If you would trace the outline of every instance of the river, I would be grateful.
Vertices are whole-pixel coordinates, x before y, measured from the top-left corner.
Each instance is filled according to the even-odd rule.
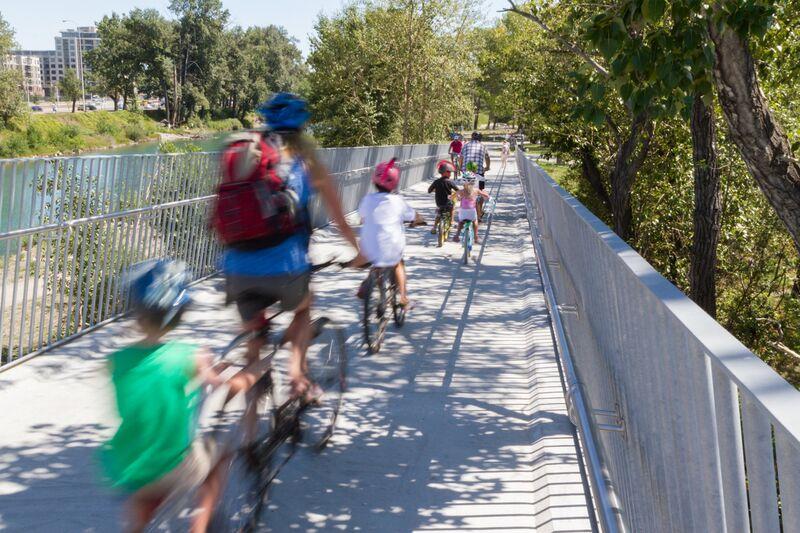
[[[154,141],[123,146],[86,153],[76,156],[77,160],[69,156],[56,164],[52,158],[45,157],[0,161],[0,233],[38,225],[44,222],[41,208],[51,200],[51,193],[40,190],[44,179],[52,180],[64,173],[93,190],[105,183],[113,174],[120,174],[122,178],[112,180],[117,187],[122,186],[127,187],[132,185],[129,179],[139,179],[140,172],[136,170],[142,161],[135,157],[130,163],[116,162],[111,159],[93,157],[103,156],[157,154],[160,145],[159,141]],[[169,141],[179,146],[189,144],[199,147],[200,151],[216,151],[221,150],[230,132],[224,132],[198,139],[177,139]],[[0,254],[5,254],[9,241],[0,238]],[[114,198],[116,191],[106,191]],[[58,187],[62,186],[61,178],[57,178]],[[84,191],[82,184],[78,190]]]

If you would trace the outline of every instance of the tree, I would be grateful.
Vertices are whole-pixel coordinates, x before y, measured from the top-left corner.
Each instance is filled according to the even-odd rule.
[[[81,86],[79,78],[78,78],[74,69],[66,69],[64,77],[59,83],[59,90],[64,97],[72,101],[72,113],[76,112],[76,102],[81,96]]]
[[[13,118],[20,115],[23,109],[22,86],[23,81],[20,73],[15,70],[5,70],[0,63],[0,125],[5,125]],[[6,57],[15,44],[14,37],[14,31],[0,14],[0,60]]]
[[[308,80],[310,100],[315,113],[315,133],[327,143],[343,144],[373,144],[389,142],[425,142],[443,137],[452,124],[462,122],[470,110],[469,88],[472,80],[478,75],[469,38],[473,29],[470,25],[476,18],[464,15],[472,9],[464,4],[446,0],[386,0],[381,2],[351,5],[333,17],[322,17],[317,24],[317,35],[312,41],[312,50],[308,60],[311,71]]]
[[[772,21],[776,2],[765,1],[739,2],[721,0],[712,3],[708,26],[708,33],[715,46],[714,76],[719,100],[730,129],[732,139],[738,148],[752,176],[791,235],[796,248],[800,252],[800,164],[794,154],[793,147],[761,88],[749,42],[750,38],[758,39],[766,33]]]

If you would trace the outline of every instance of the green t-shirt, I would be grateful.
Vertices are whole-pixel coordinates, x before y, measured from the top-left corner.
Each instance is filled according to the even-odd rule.
[[[101,462],[114,487],[134,491],[166,474],[181,462],[189,449],[194,436],[197,404],[197,390],[190,391],[188,386],[196,372],[196,346],[177,342],[145,347],[135,345],[113,353],[110,357],[110,369],[121,423],[115,435],[101,450]]]

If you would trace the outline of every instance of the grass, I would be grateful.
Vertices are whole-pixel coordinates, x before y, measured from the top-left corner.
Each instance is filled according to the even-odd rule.
[[[227,119],[202,121],[198,120],[184,128],[168,129],[155,119],[143,113],[119,110],[115,112],[103,111],[52,114],[30,114],[12,120],[8,128],[0,129],[0,158],[6,158],[37,155],[51,155],[63,153],[74,153],[86,150],[94,150],[117,145],[140,142],[157,138],[159,133],[183,134],[233,130],[243,128],[242,123],[236,119]]]
[[[560,164],[550,163],[542,161],[537,163],[559,184],[563,186],[563,181],[566,176],[569,169],[568,165]]]

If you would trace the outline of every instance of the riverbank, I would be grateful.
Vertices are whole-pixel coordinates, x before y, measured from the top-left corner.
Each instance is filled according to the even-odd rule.
[[[0,158],[75,154],[128,145],[148,141],[158,141],[163,133],[172,138],[183,138],[200,137],[218,132],[240,129],[245,126],[237,119],[198,121],[186,127],[170,128],[157,120],[143,113],[126,111],[92,111],[64,114],[30,115],[13,121],[10,128],[0,130]]]

